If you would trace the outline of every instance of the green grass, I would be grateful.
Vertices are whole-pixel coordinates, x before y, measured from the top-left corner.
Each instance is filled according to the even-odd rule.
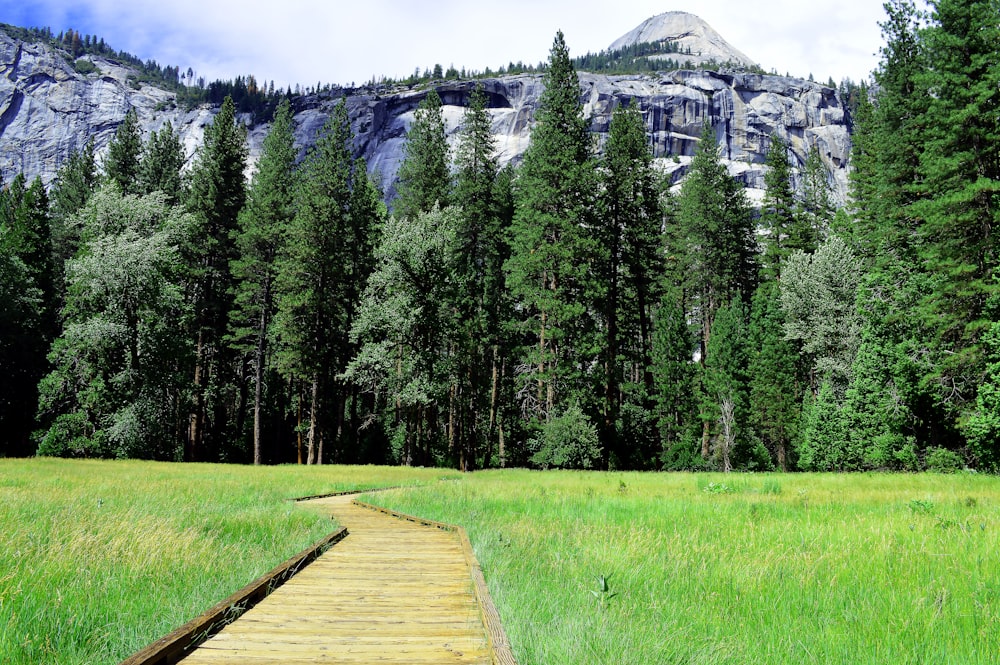
[[[288,502],[288,498],[347,489],[407,485],[458,475],[447,471],[370,467],[246,467],[125,462],[67,461],[47,459],[20,461],[0,459],[0,664],[41,664],[115,663],[182,624],[337,528],[328,517]]]
[[[461,481],[371,496],[372,502],[428,518],[466,526],[520,664],[776,664],[995,663],[1000,649],[1000,478],[971,475],[825,475],[615,474],[511,471],[478,473]]]

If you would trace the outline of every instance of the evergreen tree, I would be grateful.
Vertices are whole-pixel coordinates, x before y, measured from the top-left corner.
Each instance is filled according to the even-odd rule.
[[[675,294],[668,293],[663,295],[653,318],[654,325],[651,368],[654,379],[655,410],[662,449],[661,458],[666,470],[683,470],[695,467],[700,459],[700,428],[697,421],[694,400],[695,366],[692,360],[695,344],[695,340],[688,326],[684,310]]]
[[[581,405],[585,410],[588,394],[582,381],[584,371],[593,360],[593,325],[586,303],[592,302],[592,277],[589,260],[594,256],[596,243],[589,232],[594,188],[594,165],[590,155],[590,142],[580,100],[579,83],[562,33],[558,32],[551,50],[534,129],[519,172],[515,195],[515,212],[511,230],[511,256],[505,265],[507,286],[519,309],[520,327],[526,341],[518,374],[518,400],[528,421],[545,422],[557,414],[576,391],[580,391]]]
[[[698,326],[701,364],[707,361],[711,332],[716,312],[724,303],[737,298],[748,299],[754,287],[756,268],[756,242],[751,210],[742,186],[731,177],[720,160],[714,132],[706,121],[695,156],[676,200],[676,222],[670,233],[669,253],[673,256],[675,280],[684,293],[686,314]],[[705,427],[702,439],[702,455],[707,458],[709,454],[709,419],[704,419]]]
[[[982,340],[986,349],[988,362],[985,376],[977,391],[976,406],[969,418],[966,427],[971,453],[980,468],[995,471],[1000,468],[1000,323],[994,322]]]
[[[287,227],[294,215],[294,195],[296,151],[294,145],[293,124],[289,100],[281,100],[274,122],[264,142],[257,170],[249,187],[246,207],[240,212],[237,245],[239,256],[230,266],[236,286],[235,309],[231,316],[232,343],[238,351],[252,354],[254,392],[253,457],[255,465],[263,461],[262,427],[263,423],[264,378],[270,361],[269,340],[275,305],[274,288],[277,270],[276,258],[282,247]]]
[[[50,192],[51,230],[56,285],[61,303],[64,297],[63,278],[63,264],[75,254],[79,241],[79,228],[70,222],[84,206],[97,187],[98,177],[94,152],[94,144],[91,138],[80,151],[71,153],[67,160],[60,167]]]
[[[0,189],[0,253],[4,257],[0,265],[0,375],[5,376],[0,393],[0,424],[5,434],[0,454],[27,455],[32,452],[29,437],[34,425],[31,417],[38,402],[38,382],[48,370],[46,354],[58,327],[56,277],[52,256],[47,195],[39,177],[26,188],[24,176],[19,173],[6,188]]]
[[[222,341],[229,328],[228,316],[232,308],[233,280],[229,265],[238,255],[235,240],[239,214],[245,204],[246,186],[244,173],[247,155],[246,128],[237,120],[235,106],[231,98],[226,98],[210,127],[206,128],[204,144],[200,148],[192,171],[187,205],[198,223],[194,234],[198,241],[189,248],[192,271],[190,295],[194,306],[194,335],[197,341],[194,374],[195,399],[185,460],[194,461],[218,457],[233,438],[228,430],[232,414],[243,412],[234,404],[235,373],[234,360]]]
[[[784,338],[784,319],[777,282],[770,281],[761,285],[754,294],[748,332],[749,421],[762,442],[772,454],[777,467],[783,471],[791,469],[789,457],[792,443],[796,436],[800,410],[800,398],[806,388],[800,380],[798,368],[799,353],[795,345]]]
[[[276,330],[278,341],[278,366],[284,375],[308,388],[309,417],[306,462],[311,464],[325,461],[324,445],[328,439],[333,445],[330,457],[341,458],[345,454],[348,440],[343,427],[345,404],[349,394],[342,374],[355,349],[348,339],[360,288],[371,265],[372,228],[380,222],[370,216],[382,214],[372,200],[373,187],[366,174],[352,160],[353,139],[345,103],[342,99],[335,108],[303,165],[296,195],[296,214],[289,226],[287,242],[278,259]]]
[[[116,131],[113,139],[109,145],[103,166],[105,177],[110,181],[116,183],[122,193],[127,194],[136,194],[140,189],[139,173],[143,145],[137,115],[135,109],[130,109]]]
[[[158,132],[153,132],[144,146],[138,172],[138,188],[144,194],[160,191],[166,194],[168,203],[172,205],[181,201],[183,193],[181,170],[185,161],[184,153],[179,134],[175,132],[171,123],[166,121]]]
[[[802,189],[797,223],[789,245],[792,249],[801,249],[807,252],[813,252],[821,241],[828,235],[835,213],[827,171],[817,146],[814,144],[810,149],[802,174]]]
[[[989,296],[997,290],[993,277],[1000,254],[994,229],[1000,219],[1000,129],[995,120],[1000,101],[1000,28],[997,3],[990,0],[940,0],[930,3],[929,27],[920,33],[928,63],[921,80],[933,94],[928,95],[921,146],[918,181],[920,199],[911,207],[921,223],[918,233],[922,264],[927,270],[944,278],[937,292],[927,297],[918,312],[926,323],[929,333],[940,342],[938,358],[941,383],[948,392],[979,378],[984,367],[979,339],[991,324],[984,311]]]
[[[804,406],[802,420],[802,438],[798,451],[798,465],[802,471],[838,471],[849,470],[850,462],[847,458],[846,446],[848,439],[839,401],[831,384],[825,380],[821,385],[815,397],[810,397]]]
[[[417,108],[414,121],[408,132],[403,162],[398,173],[397,194],[394,204],[394,213],[402,218],[413,217],[422,212],[428,212],[436,206],[444,207],[450,203],[451,187],[446,130],[440,98],[436,91],[431,90]]]
[[[658,287],[662,281],[664,266],[661,243],[662,218],[652,157],[642,116],[637,106],[621,106],[613,114],[603,160],[601,212],[595,230],[599,243],[597,267],[602,288],[594,290],[600,297],[591,305],[599,312],[605,335],[603,346],[604,379],[602,388],[605,436],[612,439],[611,453],[622,463],[634,466],[648,463],[653,450],[627,450],[628,441],[635,449],[642,440],[649,441],[654,433],[631,429],[622,432],[621,411],[624,403],[628,412],[643,415],[651,410],[653,394],[651,310],[659,301]]]
[[[457,147],[455,200],[461,202],[460,223],[457,229],[457,306],[460,322],[455,345],[455,379],[449,406],[451,443],[458,455],[460,468],[470,470],[475,466],[478,452],[485,449],[497,434],[498,391],[494,389],[507,347],[502,328],[504,299],[502,266],[509,253],[505,239],[505,232],[509,219],[505,219],[497,199],[498,166],[490,116],[486,106],[487,100],[481,86],[477,86],[470,97]]]
[[[767,233],[764,252],[762,259],[767,275],[775,279],[780,273],[781,262],[793,248],[807,250],[805,238],[799,238],[797,208],[791,180],[791,167],[788,155],[788,144],[775,134],[771,139],[766,157],[765,186],[765,195],[762,203],[760,225]]]

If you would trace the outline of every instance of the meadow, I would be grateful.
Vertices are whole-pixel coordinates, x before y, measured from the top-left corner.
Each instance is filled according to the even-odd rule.
[[[0,460],[0,664],[14,665],[115,663],[182,624],[336,529],[329,517],[291,503],[290,498],[349,489],[394,486],[458,476],[450,471],[372,467],[258,467],[170,464],[126,461]]]
[[[330,519],[287,501],[292,497],[349,489],[404,485],[412,487],[368,495],[372,503],[467,527],[520,665],[823,663],[994,663],[1000,639],[1000,478],[980,475],[784,475],[658,474],[492,471],[461,476],[453,471],[374,467],[246,467],[42,460],[0,462],[0,663],[113,663],[181,624],[335,529]]]
[[[1000,478],[971,475],[774,475],[640,474],[506,471],[478,473],[472,480],[371,496],[379,504],[432,519],[466,526],[520,665],[671,664],[959,664],[996,663],[1000,649]]]

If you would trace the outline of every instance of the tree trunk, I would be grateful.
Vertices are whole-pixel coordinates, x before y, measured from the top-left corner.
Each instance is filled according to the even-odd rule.
[[[318,437],[317,422],[319,414],[318,403],[319,396],[318,377],[314,376],[312,382],[311,389],[310,412],[310,424],[307,441],[307,464],[312,465],[316,463],[316,446]]]
[[[184,461],[193,462],[199,461],[201,444],[204,434],[204,423],[205,413],[204,390],[205,373],[204,368],[204,330],[199,330],[196,348],[196,362],[194,375],[195,409],[190,418],[190,424]]]
[[[297,462],[300,466],[304,463],[303,454],[303,439],[302,434],[303,406],[304,396],[302,393],[302,386],[301,382],[297,382],[297,391],[298,395],[297,406],[297,424],[296,429],[297,451]]]
[[[253,452],[254,465],[262,465],[262,409],[263,383],[266,349],[267,313],[267,307],[262,305],[255,352],[254,392]]]

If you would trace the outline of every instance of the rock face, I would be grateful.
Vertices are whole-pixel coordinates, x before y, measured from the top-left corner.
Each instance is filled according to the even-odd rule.
[[[603,76],[580,73],[581,99],[599,150],[606,138],[613,109],[626,102],[640,105],[658,164],[676,180],[684,175],[706,118],[713,124],[722,155],[732,173],[758,194],[763,187],[764,161],[770,135],[777,135],[788,141],[794,154],[793,167],[804,165],[810,148],[817,145],[828,172],[836,201],[845,200],[850,136],[844,108],[834,90],[803,80],[753,74],[678,71],[652,76]],[[50,183],[63,160],[93,137],[100,157],[129,108],[134,108],[146,134],[171,121],[181,136],[190,158],[218,109],[207,106],[188,111],[175,107],[173,94],[149,85],[129,83],[129,70],[107,59],[89,58],[100,71],[87,75],[78,74],[64,56],[44,45],[18,43],[0,31],[0,173],[7,182],[18,172]],[[355,153],[366,158],[370,169],[381,174],[387,195],[391,195],[413,113],[429,89],[355,89],[297,98],[295,105],[296,141],[303,153],[307,149],[341,97],[345,97],[356,138]],[[521,75],[475,81],[442,82],[434,87],[442,98],[450,141],[456,141],[466,103],[478,82],[487,92],[500,163],[519,162],[527,146],[542,87],[541,76]],[[251,162],[258,156],[268,125],[249,126]]]
[[[752,67],[755,63],[729,43],[707,23],[697,16],[686,12],[672,11],[652,17],[611,44],[608,50],[616,50],[642,43],[652,43],[664,41],[678,43],[684,54],[660,57],[670,57],[681,62],[689,60],[697,66],[707,62],[728,63],[746,68]]]

